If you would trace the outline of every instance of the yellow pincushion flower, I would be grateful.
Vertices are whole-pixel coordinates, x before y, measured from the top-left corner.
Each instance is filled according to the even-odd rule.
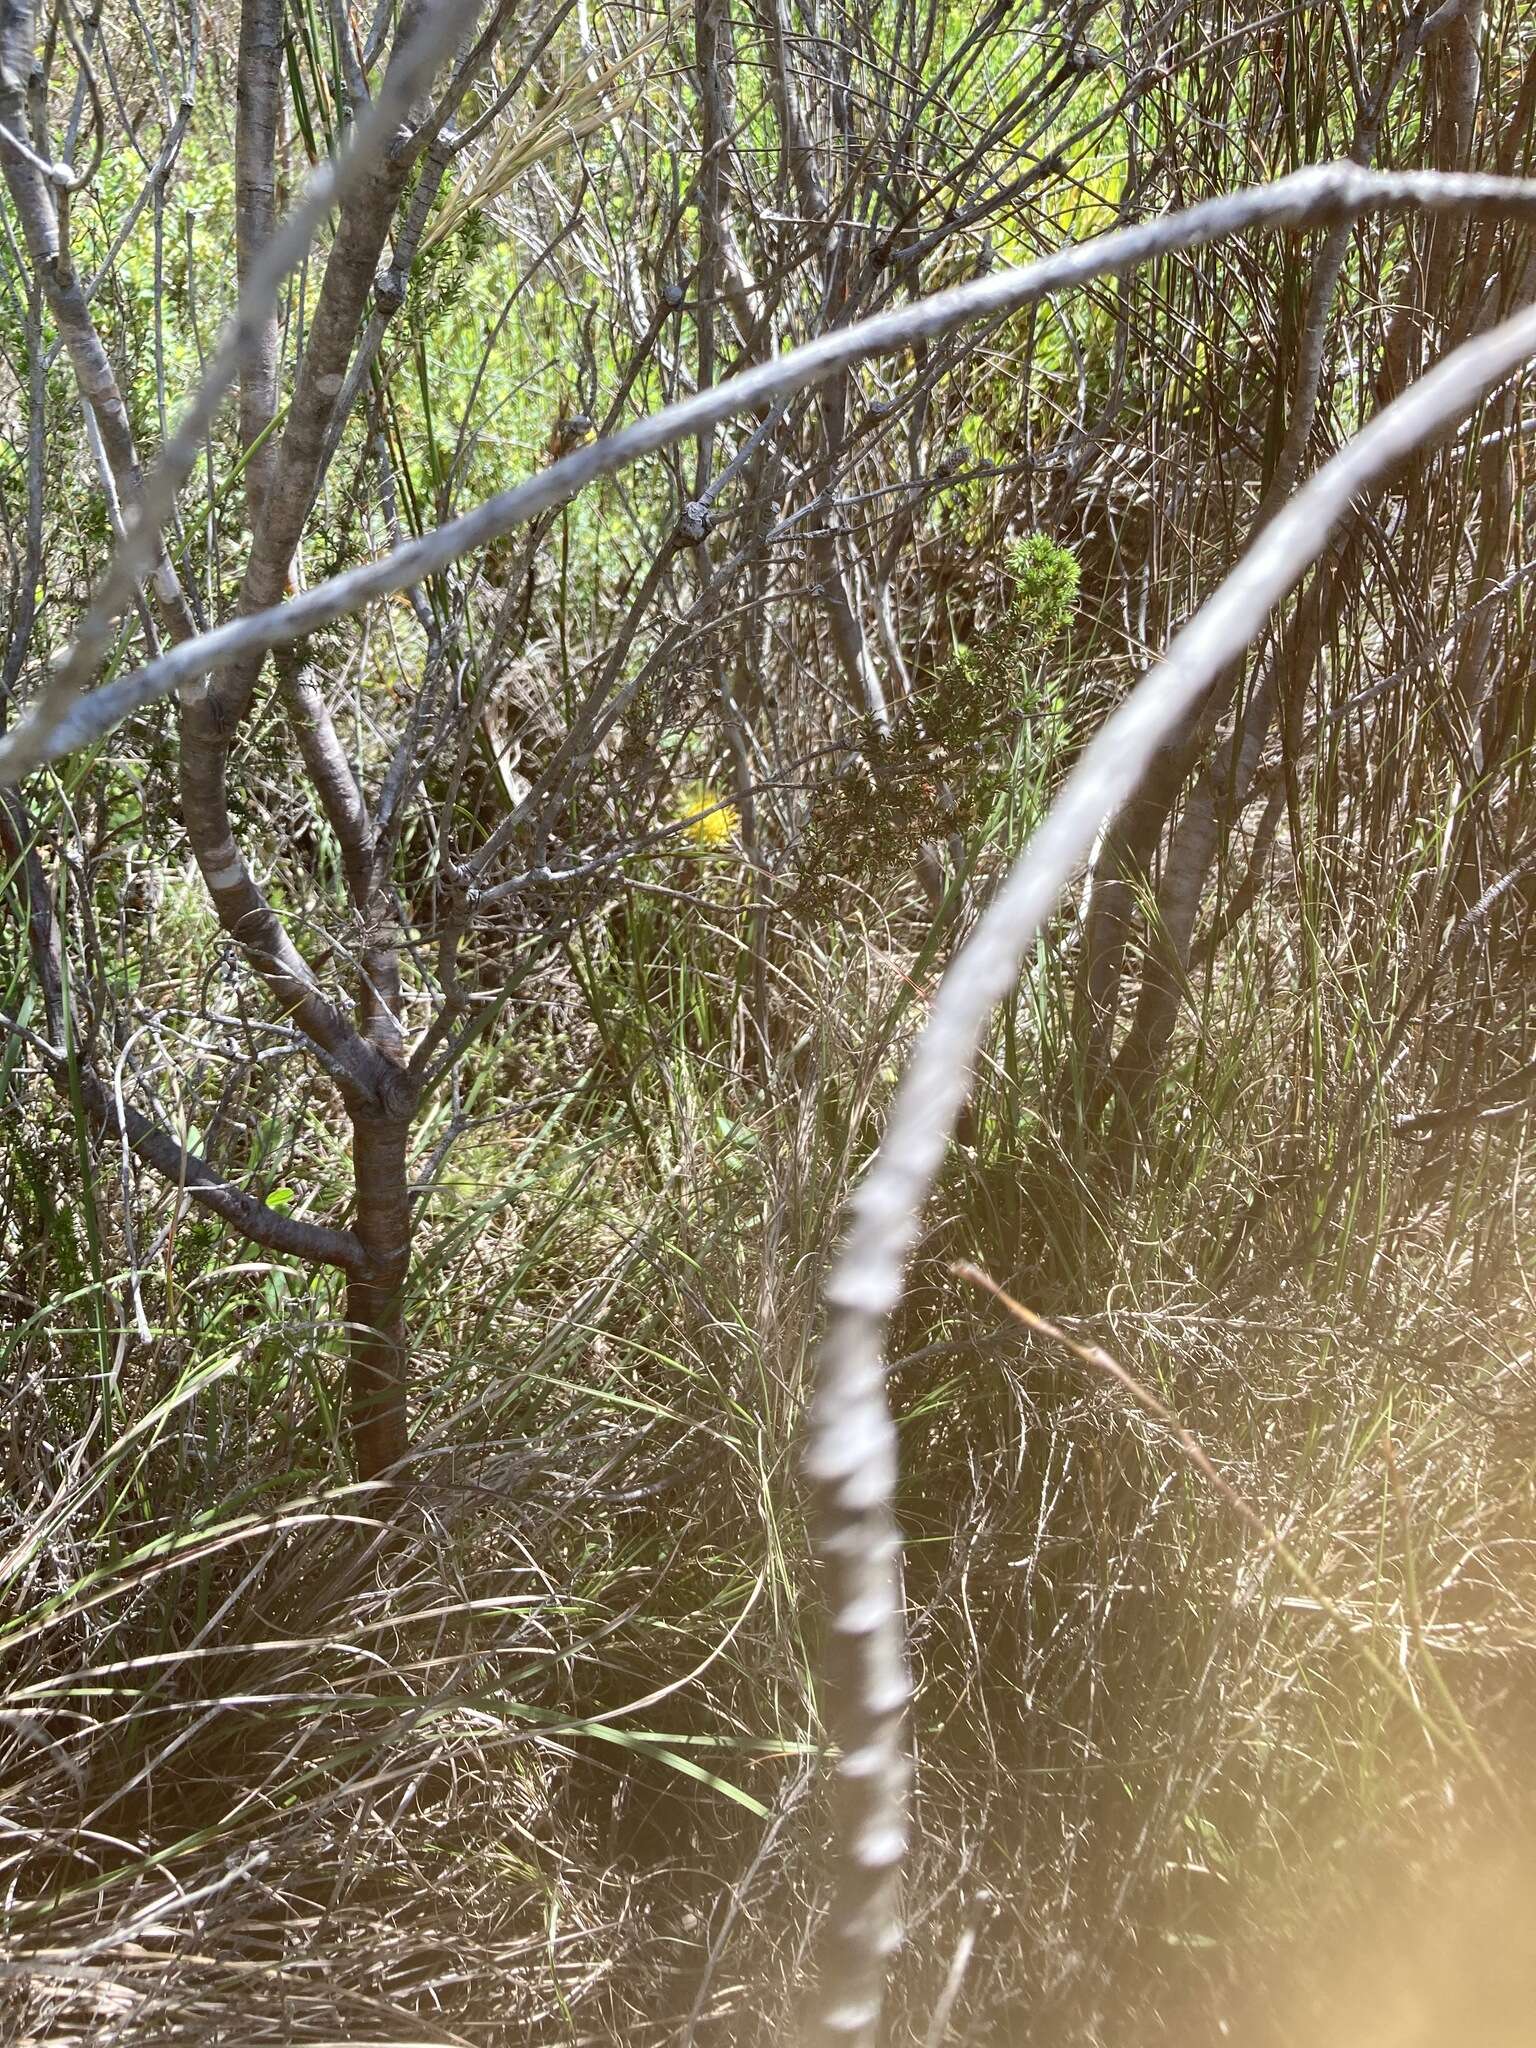
[[[673,815],[684,828],[684,835],[694,846],[706,851],[718,850],[726,845],[739,829],[740,819],[736,807],[728,801],[725,793],[705,780],[695,780],[680,786],[674,798]]]

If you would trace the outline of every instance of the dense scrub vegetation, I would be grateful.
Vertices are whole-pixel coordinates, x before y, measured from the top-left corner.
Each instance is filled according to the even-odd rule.
[[[1443,357],[1497,333],[1535,297],[1536,17],[1517,0],[1350,0],[1299,10],[717,0],[314,8],[307,0],[0,0],[0,977],[0,1459],[0,2035],[19,2042],[713,2043],[874,2037],[834,2013],[849,1846],[826,1782],[864,1703],[840,1679],[798,1460],[833,1259],[916,1037],[1093,735],[1312,477]],[[1533,1155],[1530,392],[1517,352],[1357,492],[1157,745],[994,1014],[887,1333],[915,1778],[887,2034],[913,2044],[1528,2040],[1533,1327],[1525,1189]],[[1181,231],[1182,210],[1342,158],[1344,181]],[[1137,227],[1145,248],[1013,284],[1022,265]],[[622,432],[746,373],[765,380],[632,446]],[[847,331],[833,374],[795,382],[792,350]],[[957,1267],[977,1268],[1053,1330],[1025,1324]],[[339,194],[312,181],[351,131]]]

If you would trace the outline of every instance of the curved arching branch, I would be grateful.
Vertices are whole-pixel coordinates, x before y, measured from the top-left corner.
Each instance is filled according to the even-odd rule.
[[[895,1516],[896,1436],[884,1389],[884,1330],[902,1292],[905,1265],[965,1096],[986,1025],[1103,827],[1118,815],[1166,740],[1299,581],[1357,498],[1379,484],[1413,453],[1456,424],[1536,350],[1536,307],[1530,307],[1454,352],[1381,412],[1288,503],[1087,746],[1002,888],[945,975],[900,1084],[880,1148],[849,1204],[849,1231],[825,1289],[829,1320],[818,1354],[805,1468],[813,1490],[829,1622],[825,1701],[829,1732],[839,1751],[836,1866],[819,1983],[812,1995],[806,2035],[817,2047],[873,2048],[887,1959],[901,1938],[897,1891],[907,1832],[906,1677],[898,1531]]]
[[[1346,160],[1303,169],[1265,185],[1206,201],[1177,214],[1118,230],[1019,268],[999,272],[825,334],[662,410],[569,456],[455,519],[365,566],[337,575],[292,600],[236,618],[186,641],[130,674],[70,702],[56,688],[0,745],[0,784],[102,739],[132,713],[216,667],[307,636],[323,625],[443,571],[456,560],[560,505],[595,481],[737,415],[752,411],[875,356],[941,337],[969,323],[1018,311],[1051,294],[1131,271],[1164,256],[1260,229],[1323,227],[1390,210],[1536,221],[1536,182],[1473,173],[1373,172]]]

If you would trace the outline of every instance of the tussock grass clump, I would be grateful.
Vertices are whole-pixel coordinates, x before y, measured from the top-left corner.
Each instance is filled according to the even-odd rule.
[[[806,1609],[792,1461],[816,1272],[914,1011],[906,976],[870,977],[868,933],[850,931],[779,995],[799,1046],[776,1086],[700,1062],[688,1044],[691,998],[674,1006],[676,1043],[635,1078],[635,1112],[595,1126],[579,1095],[521,1146],[517,1171],[420,1282],[429,1300],[419,1477],[397,1517],[321,1477],[325,1446],[245,1395],[259,1325],[195,1361],[126,1347],[109,1408],[82,1370],[76,1435],[31,1434],[12,1497],[7,1608],[8,1991],[18,2039],[481,2040],[662,2037],[693,2013],[696,2038],[772,2039],[795,1992],[794,1938],[816,1896],[816,1618]],[[920,2021],[955,1972],[975,2038],[1009,2040],[1025,2003],[1043,2041],[1258,2023],[1259,1981],[1296,2005],[1316,1996],[1353,1887],[1499,1841],[1507,1814],[1467,1750],[1466,1723],[1507,1799],[1518,1800],[1529,1638],[1529,1393],[1519,1283],[1489,1292],[1492,1218],[1466,1210],[1388,1256],[1374,1234],[1309,1266],[1280,1263],[1304,1215],[1276,1198],[1244,1238],[1236,1289],[1226,1237],[1201,1221],[1241,1207],[1254,1143],[1286,1090],[1265,1019],[1230,1055],[1223,1144],[1169,1101],[1168,1157],[1125,1178],[1113,1141],[1053,1127],[1035,1068],[1054,967],[1047,960],[994,1041],[970,1125],[918,1260],[893,1362],[918,1700],[918,1909],[897,1996]],[[965,1256],[1158,1388],[1326,1593],[1326,1612],[1184,1463],[1165,1430],[949,1277]],[[90,1298],[15,1333],[12,1356],[51,1357],[47,1413],[58,1414],[63,1362],[94,1356]],[[648,966],[669,987],[718,943],[703,923]],[[209,1271],[202,1287],[247,1299],[251,1275]],[[1085,1187],[1120,1223],[1084,1234]],[[312,1368],[293,1358],[296,1399],[312,1399]],[[861,1039],[837,1026],[874,999]]]

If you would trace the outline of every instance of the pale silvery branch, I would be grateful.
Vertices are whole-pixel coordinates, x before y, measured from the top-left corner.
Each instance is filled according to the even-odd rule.
[[[898,1090],[881,1146],[849,1205],[851,1227],[824,1292],[830,1316],[818,1357],[805,1466],[814,1492],[828,1610],[825,1701],[829,1733],[839,1750],[836,1866],[819,1982],[807,2010],[808,2041],[873,2048],[887,1960],[900,1938],[898,1883],[907,1834],[906,1678],[899,1535],[895,1518],[896,1437],[884,1390],[883,1335],[902,1290],[905,1264],[966,1094],[985,1027],[1104,826],[1119,813],[1166,742],[1318,557],[1355,500],[1462,417],[1536,351],[1536,306],[1459,348],[1378,415],[1277,514],[1232,573],[1089,743],[1003,887],[944,977]]]
[[[1536,220],[1536,182],[1472,173],[1374,172],[1344,161],[1302,169],[1272,183],[1201,203],[1179,213],[1118,230],[1019,268],[1004,270],[818,337],[575,452],[458,518],[361,567],[339,574],[289,601],[224,622],[70,705],[38,704],[0,746],[0,784],[104,737],[133,712],[223,662],[308,636],[319,627],[440,572],[460,558],[567,501],[587,485],[707,428],[845,370],[863,359],[941,337],[968,323],[1016,311],[1054,293],[1127,272],[1169,254],[1258,229],[1319,227],[1389,210]]]

